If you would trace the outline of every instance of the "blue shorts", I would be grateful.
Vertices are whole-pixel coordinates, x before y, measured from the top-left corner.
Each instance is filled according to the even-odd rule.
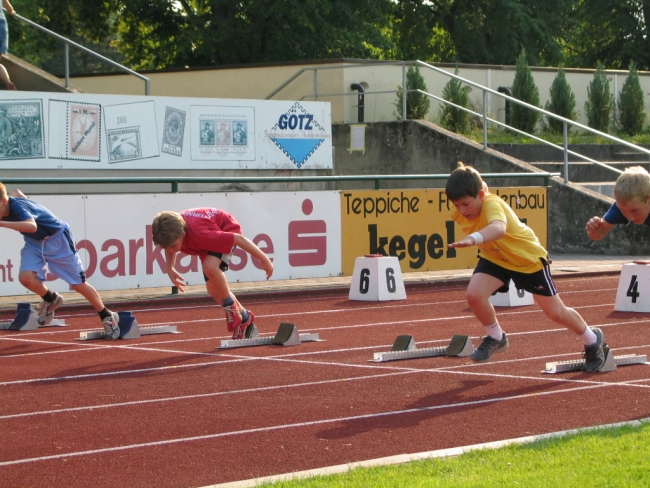
[[[508,292],[510,281],[513,281],[517,289],[525,290],[533,294],[545,296],[555,296],[557,292],[551,275],[549,262],[544,259],[541,260],[543,264],[543,269],[536,272],[527,274],[509,270],[498,265],[484,258],[479,258],[479,261],[473,273],[483,273],[498,279],[505,284],[495,292]]]
[[[60,278],[70,285],[76,285],[86,282],[85,273],[80,259],[76,250],[74,236],[66,223],[64,228],[52,235],[40,241],[35,240],[25,236],[25,245],[21,252],[21,258],[20,271],[31,271],[36,273],[39,280],[46,281],[46,273],[49,268],[50,273]]]
[[[0,55],[7,54],[8,50],[9,37],[9,33],[7,23],[5,19],[0,19]]]

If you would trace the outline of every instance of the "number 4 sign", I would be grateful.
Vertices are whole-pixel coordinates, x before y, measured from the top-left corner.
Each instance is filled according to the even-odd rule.
[[[650,312],[650,263],[632,262],[634,263],[627,263],[622,266],[620,278],[618,286],[614,310],[619,311],[646,312]]]
[[[374,256],[370,256],[356,258],[349,294],[349,300],[377,301],[400,300],[406,299],[406,295],[398,258],[393,256]]]

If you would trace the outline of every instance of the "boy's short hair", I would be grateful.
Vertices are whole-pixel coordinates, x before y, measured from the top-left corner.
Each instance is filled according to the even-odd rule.
[[[614,193],[615,199],[625,203],[629,202],[635,198],[642,202],[646,202],[650,196],[650,174],[641,166],[626,168],[623,174],[618,177],[614,189]]]
[[[164,211],[157,214],[154,218],[152,225],[152,239],[155,244],[163,248],[169,247],[181,237],[185,231],[186,227],[186,223],[180,214],[170,211]]]
[[[1,182],[0,183],[0,199],[3,199],[7,197],[7,193],[5,185]]]
[[[459,161],[458,166],[450,175],[445,188],[445,193],[449,200],[454,201],[459,200],[465,197],[470,197],[475,198],[483,188],[483,181],[478,171],[471,166],[467,166],[463,163]]]

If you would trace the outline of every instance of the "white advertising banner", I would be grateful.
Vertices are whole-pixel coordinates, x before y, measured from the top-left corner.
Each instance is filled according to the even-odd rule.
[[[331,106],[329,102],[311,102],[163,97],[4,91],[0,98],[0,169],[44,169],[48,168],[89,169],[328,169],[333,168],[332,155]]]
[[[216,207],[231,213],[241,225],[243,234],[258,245],[273,261],[275,270],[272,279],[309,278],[335,276],[341,274],[341,244],[340,197],[338,192],[288,192],[119,195],[39,195],[32,198],[70,224],[90,283],[98,290],[110,290],[167,286],[172,285],[165,271],[164,252],[151,242],[151,222],[158,212],[167,210],[178,211],[199,207]],[[0,249],[0,294],[5,295],[17,295],[30,293],[17,281],[23,238],[17,231],[1,229],[3,245]],[[238,249],[233,257],[227,276],[230,282],[265,281],[265,273],[250,255]],[[183,256],[177,263],[177,269],[191,286],[204,283],[201,267],[197,257]],[[47,284],[53,291],[68,291],[68,285],[58,278]]]

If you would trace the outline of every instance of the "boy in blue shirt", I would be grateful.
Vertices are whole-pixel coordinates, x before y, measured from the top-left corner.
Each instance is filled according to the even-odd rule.
[[[650,175],[643,167],[628,167],[617,179],[614,190],[615,201],[610,208],[602,218],[597,216],[591,218],[586,225],[586,230],[589,237],[595,241],[603,239],[612,229],[614,225],[632,223],[639,225],[650,225]]]
[[[76,249],[73,234],[67,223],[59,219],[44,207],[30,200],[19,190],[15,190],[8,196],[5,186],[0,182],[0,226],[20,232],[24,237],[25,244],[21,252],[21,261],[18,281],[27,289],[41,296],[42,300],[37,310],[38,316],[37,321],[41,326],[51,323],[55,311],[65,302],[62,296],[48,289],[44,282],[48,268],[51,273],[67,282],[72,288],[86,298],[98,313],[105,331],[105,339],[115,339],[119,338],[118,314],[107,309],[96,290],[86,280],[84,270]]]

